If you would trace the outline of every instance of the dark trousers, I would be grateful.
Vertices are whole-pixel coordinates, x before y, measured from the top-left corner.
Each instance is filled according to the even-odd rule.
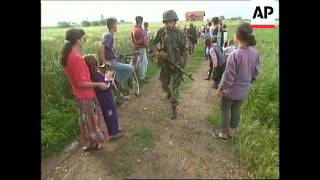
[[[222,64],[224,65],[218,66],[218,67],[214,69],[213,78],[212,78],[215,84],[218,85],[219,85],[220,82],[222,78],[223,73],[225,69],[226,64]]]
[[[209,79],[211,79],[213,72],[213,63],[210,59],[209,62],[210,62],[209,65],[208,78]]]
[[[225,134],[229,132],[229,128],[237,128],[239,124],[240,120],[241,105],[243,101],[244,100],[232,100],[228,98],[224,97],[222,97],[221,100],[221,128]]]

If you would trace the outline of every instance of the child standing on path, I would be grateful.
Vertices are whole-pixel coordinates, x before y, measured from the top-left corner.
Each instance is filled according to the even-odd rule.
[[[110,138],[111,140],[119,137],[123,135],[124,134],[120,133],[117,114],[115,103],[114,103],[111,90],[112,80],[111,81],[112,77],[111,71],[107,71],[105,75],[101,72],[98,69],[98,61],[95,57],[94,55],[85,55],[84,59],[88,67],[90,72],[91,80],[94,82],[98,82],[107,83],[108,85],[108,89],[102,90],[98,88],[95,88],[96,95],[102,111],[106,125],[111,136]]]
[[[227,60],[226,68],[224,73],[217,93],[220,98],[221,96],[221,119],[222,117],[221,127],[222,131],[219,133],[218,137],[221,139],[226,140],[232,137],[235,131],[237,131],[240,119],[240,108],[242,103],[248,96],[251,84],[257,77],[259,72],[260,60],[260,54],[256,49],[252,47],[256,45],[255,35],[251,35],[253,31],[249,23],[241,23],[236,30],[235,36],[239,44],[239,48],[230,54]]]

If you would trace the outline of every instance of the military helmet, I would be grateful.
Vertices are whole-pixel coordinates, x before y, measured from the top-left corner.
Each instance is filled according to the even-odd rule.
[[[178,21],[178,17],[175,11],[173,10],[167,10],[169,11],[165,11],[163,14],[163,22],[174,20],[174,21]]]

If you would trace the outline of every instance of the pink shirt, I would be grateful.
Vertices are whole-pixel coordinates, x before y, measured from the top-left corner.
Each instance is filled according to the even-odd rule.
[[[71,83],[73,93],[75,97],[80,99],[91,98],[95,97],[95,93],[93,88],[82,88],[78,87],[79,83],[82,82],[87,81],[91,82],[89,69],[88,68],[84,60],[79,52],[74,48],[73,48],[68,57],[67,64],[64,70],[70,83]]]

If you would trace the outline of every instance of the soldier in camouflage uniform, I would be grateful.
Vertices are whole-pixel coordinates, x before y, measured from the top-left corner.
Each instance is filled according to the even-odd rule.
[[[188,36],[188,29],[186,25],[183,30],[184,30],[185,35],[186,39],[186,46],[188,49],[189,54],[191,55],[191,50],[190,52],[191,48],[190,48],[192,44]]]
[[[170,101],[171,105],[170,109],[170,113],[171,119],[175,119],[177,114],[176,108],[178,104],[179,92],[179,88],[182,78],[181,73],[166,61],[169,61],[183,68],[185,67],[188,56],[186,44],[186,36],[183,30],[177,28],[175,25],[178,20],[177,13],[173,10],[168,10],[163,13],[163,23],[166,25],[158,30],[154,39],[151,43],[154,48],[155,55],[158,60],[158,63],[160,67],[160,81],[162,82],[162,86],[163,90],[167,93],[167,97]],[[156,45],[160,42],[160,52],[156,49]]]
[[[194,47],[197,42],[197,31],[193,24],[194,23],[190,23],[190,25],[188,29],[187,30],[187,36],[190,42],[189,44],[190,56],[194,51]]]

